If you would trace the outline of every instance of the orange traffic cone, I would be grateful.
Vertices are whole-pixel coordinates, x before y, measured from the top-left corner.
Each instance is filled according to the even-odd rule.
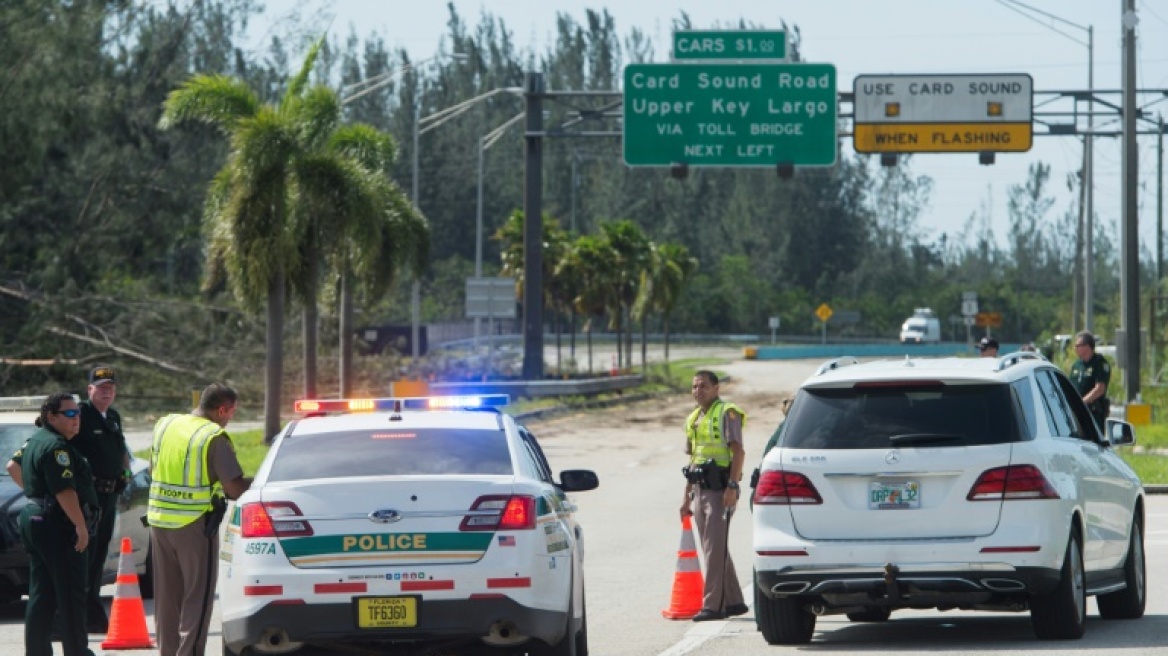
[[[704,584],[692,531],[691,517],[687,516],[682,519],[682,532],[671,598],[670,607],[661,613],[666,619],[685,620],[691,619],[701,611],[703,598]]]
[[[137,574],[134,569],[131,556],[132,550],[131,538],[122,538],[115,593],[107,638],[100,646],[104,650],[154,649],[155,645],[151,639],[147,627],[143,601],[141,597]]]

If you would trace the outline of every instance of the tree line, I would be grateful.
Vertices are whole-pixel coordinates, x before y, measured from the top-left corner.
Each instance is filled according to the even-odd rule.
[[[473,274],[474,242],[480,139],[524,109],[520,96],[499,92],[417,137],[417,121],[493,90],[522,86],[525,71],[540,70],[553,90],[618,90],[624,64],[657,60],[663,50],[634,25],[622,31],[604,9],[557,17],[555,40],[541,51],[520,47],[504,21],[484,10],[472,24],[451,6],[441,52],[423,65],[377,34],[339,33],[313,21],[285,22],[259,50],[248,50],[242,35],[260,11],[251,0],[164,2],[12,0],[0,8],[0,155],[0,356],[11,359],[54,358],[79,364],[42,367],[0,365],[4,394],[76,378],[82,364],[104,357],[136,368],[130,389],[185,389],[191,379],[250,379],[264,365],[269,388],[331,394],[343,388],[348,366],[360,391],[400,373],[400,361],[349,360],[345,343],[363,326],[409,323],[409,279],[420,276],[424,322],[462,319],[464,279]],[[813,334],[818,304],[860,312],[861,322],[841,329],[844,334],[889,338],[915,306],[931,306],[942,318],[959,312],[962,291],[977,291],[982,309],[1004,314],[1001,339],[1022,341],[1069,330],[1077,207],[1054,208],[1049,167],[1040,164],[1009,190],[1009,232],[994,234],[986,208],[973,208],[959,234],[939,233],[920,221],[930,201],[931,180],[905,158],[894,168],[842,148],[833,168],[798,171],[789,181],[763,170],[698,169],[680,181],[662,170],[625,168],[618,138],[547,139],[544,160],[546,326],[619,331],[630,363],[633,331],[754,334],[767,332],[767,317],[781,316],[784,333]],[[486,235],[484,275],[515,274],[523,179],[521,134],[509,129],[483,156],[482,213]],[[1114,221],[1096,220],[1094,282],[1099,330],[1109,329],[1118,291]],[[790,25],[792,58],[829,60]],[[265,344],[296,344],[291,371],[280,371]],[[548,125],[564,124],[584,106],[549,103]],[[385,84],[357,98],[344,90],[375,78]],[[762,27],[731,17],[722,28]],[[684,12],[673,19],[677,29],[693,28]]]

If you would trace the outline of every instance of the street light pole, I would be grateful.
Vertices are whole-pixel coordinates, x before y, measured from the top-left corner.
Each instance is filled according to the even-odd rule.
[[[412,135],[412,175],[411,200],[416,208],[420,209],[419,196],[419,137],[420,99],[416,93],[414,99],[414,115]],[[415,363],[420,354],[419,334],[420,314],[420,282],[415,275],[411,287],[411,335],[412,357]]]
[[[1123,11],[1121,21],[1122,26],[1123,60],[1122,72],[1123,108],[1122,178],[1121,229],[1121,323],[1124,334],[1121,357],[1124,370],[1125,392],[1125,404],[1136,400],[1140,391],[1140,366],[1139,273],[1138,212],[1138,159],[1136,121],[1136,41],[1135,28],[1138,22],[1134,0],[1122,0]]]

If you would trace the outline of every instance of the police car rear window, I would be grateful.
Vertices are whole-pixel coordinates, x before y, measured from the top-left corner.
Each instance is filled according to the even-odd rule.
[[[295,433],[283,442],[275,455],[269,478],[270,482],[341,477],[428,475],[512,475],[513,468],[505,432],[501,430],[385,428],[374,431],[364,430],[314,434]]]
[[[887,385],[851,388],[806,388],[800,391],[783,437],[783,446],[787,448],[818,449],[875,449],[902,446],[940,448],[1015,442],[1021,439],[1015,403],[1010,387],[1004,384],[979,384],[975,385]]]

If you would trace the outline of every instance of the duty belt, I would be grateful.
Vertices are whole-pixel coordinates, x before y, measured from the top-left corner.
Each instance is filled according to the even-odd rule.
[[[118,488],[122,482],[121,479],[108,479],[94,478],[94,487],[96,492],[100,494],[116,494],[120,492]]]

